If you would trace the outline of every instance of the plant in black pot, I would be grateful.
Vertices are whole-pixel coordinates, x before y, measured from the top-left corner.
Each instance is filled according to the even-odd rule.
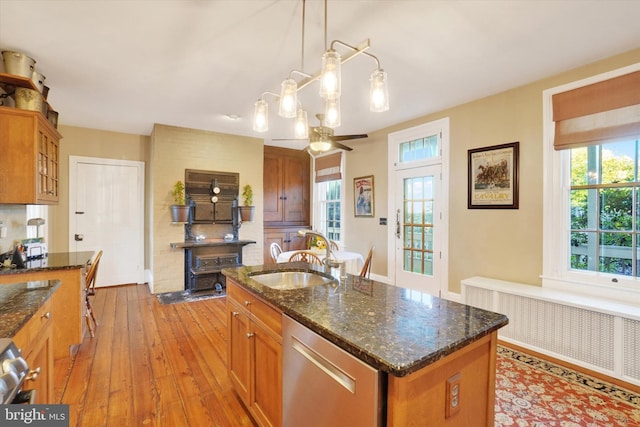
[[[255,206],[252,205],[253,201],[253,193],[251,185],[248,184],[243,187],[242,198],[243,196],[243,206],[239,206],[240,216],[242,221],[253,221],[255,210]]]
[[[174,185],[173,192],[172,192],[174,199],[175,204],[171,205],[172,221],[175,222],[188,222],[189,216],[189,207],[186,203],[185,187],[182,181],[178,180]]]

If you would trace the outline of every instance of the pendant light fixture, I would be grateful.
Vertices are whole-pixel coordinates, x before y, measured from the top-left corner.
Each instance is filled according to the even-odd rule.
[[[309,135],[307,114],[298,101],[297,92],[314,82],[319,81],[319,94],[324,100],[326,123],[328,127],[334,128],[341,125],[340,100],[342,93],[341,70],[342,64],[362,54],[376,60],[376,68],[370,76],[370,112],[383,112],[389,110],[388,87],[387,73],[381,68],[377,57],[367,52],[370,46],[369,38],[355,47],[338,40],[333,40],[327,49],[327,0],[324,0],[324,26],[325,50],[322,56],[322,69],[312,75],[299,70],[292,70],[289,75],[281,84],[280,93],[264,92],[255,104],[253,129],[257,132],[268,132],[268,105],[265,99],[266,93],[275,96],[278,101],[278,113],[281,117],[290,118],[295,118],[294,129],[295,138],[311,138],[310,144],[314,144],[318,147],[325,147],[324,151],[328,150],[331,146],[329,141],[322,141],[320,136]],[[304,67],[305,0],[302,1],[302,69]],[[337,46],[347,49],[347,53],[342,55],[336,50]],[[292,77],[296,74],[302,76],[301,80],[297,81]]]

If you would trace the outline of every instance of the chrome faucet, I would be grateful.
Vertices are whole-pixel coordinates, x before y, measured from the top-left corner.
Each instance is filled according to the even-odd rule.
[[[315,236],[320,239],[324,240],[326,253],[323,262],[326,273],[331,273],[331,268],[339,267],[339,264],[331,261],[330,257],[331,253],[331,248],[329,240],[325,237],[322,233],[307,229],[298,230],[298,235],[302,236],[306,236],[308,234]]]

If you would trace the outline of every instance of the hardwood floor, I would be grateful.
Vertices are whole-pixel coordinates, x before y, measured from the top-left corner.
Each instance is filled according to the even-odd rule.
[[[255,426],[233,390],[226,373],[226,298],[162,305],[150,293],[146,285],[128,285],[118,287],[98,289],[93,301],[98,327],[94,338],[86,337],[77,352],[75,360],[58,361],[56,365],[56,395],[61,403],[70,404],[70,426]]]

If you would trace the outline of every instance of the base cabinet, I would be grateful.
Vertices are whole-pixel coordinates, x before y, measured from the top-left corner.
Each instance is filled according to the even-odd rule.
[[[280,312],[227,278],[227,316],[229,337],[228,344],[228,373],[234,388],[259,426],[282,426],[282,317]]]
[[[53,348],[52,316],[51,311],[52,304],[50,298],[16,334],[13,339],[17,347],[21,349],[22,355],[25,359],[31,371],[23,386],[23,390],[36,389],[36,404],[55,404],[53,388],[54,382],[53,363],[54,359]]]
[[[264,264],[272,263],[273,261],[270,254],[270,246],[273,242],[278,243],[284,252],[296,250],[303,250],[307,249],[306,242],[306,237],[298,235],[298,230],[311,228],[307,226],[298,226],[300,227],[280,228],[264,228]]]

